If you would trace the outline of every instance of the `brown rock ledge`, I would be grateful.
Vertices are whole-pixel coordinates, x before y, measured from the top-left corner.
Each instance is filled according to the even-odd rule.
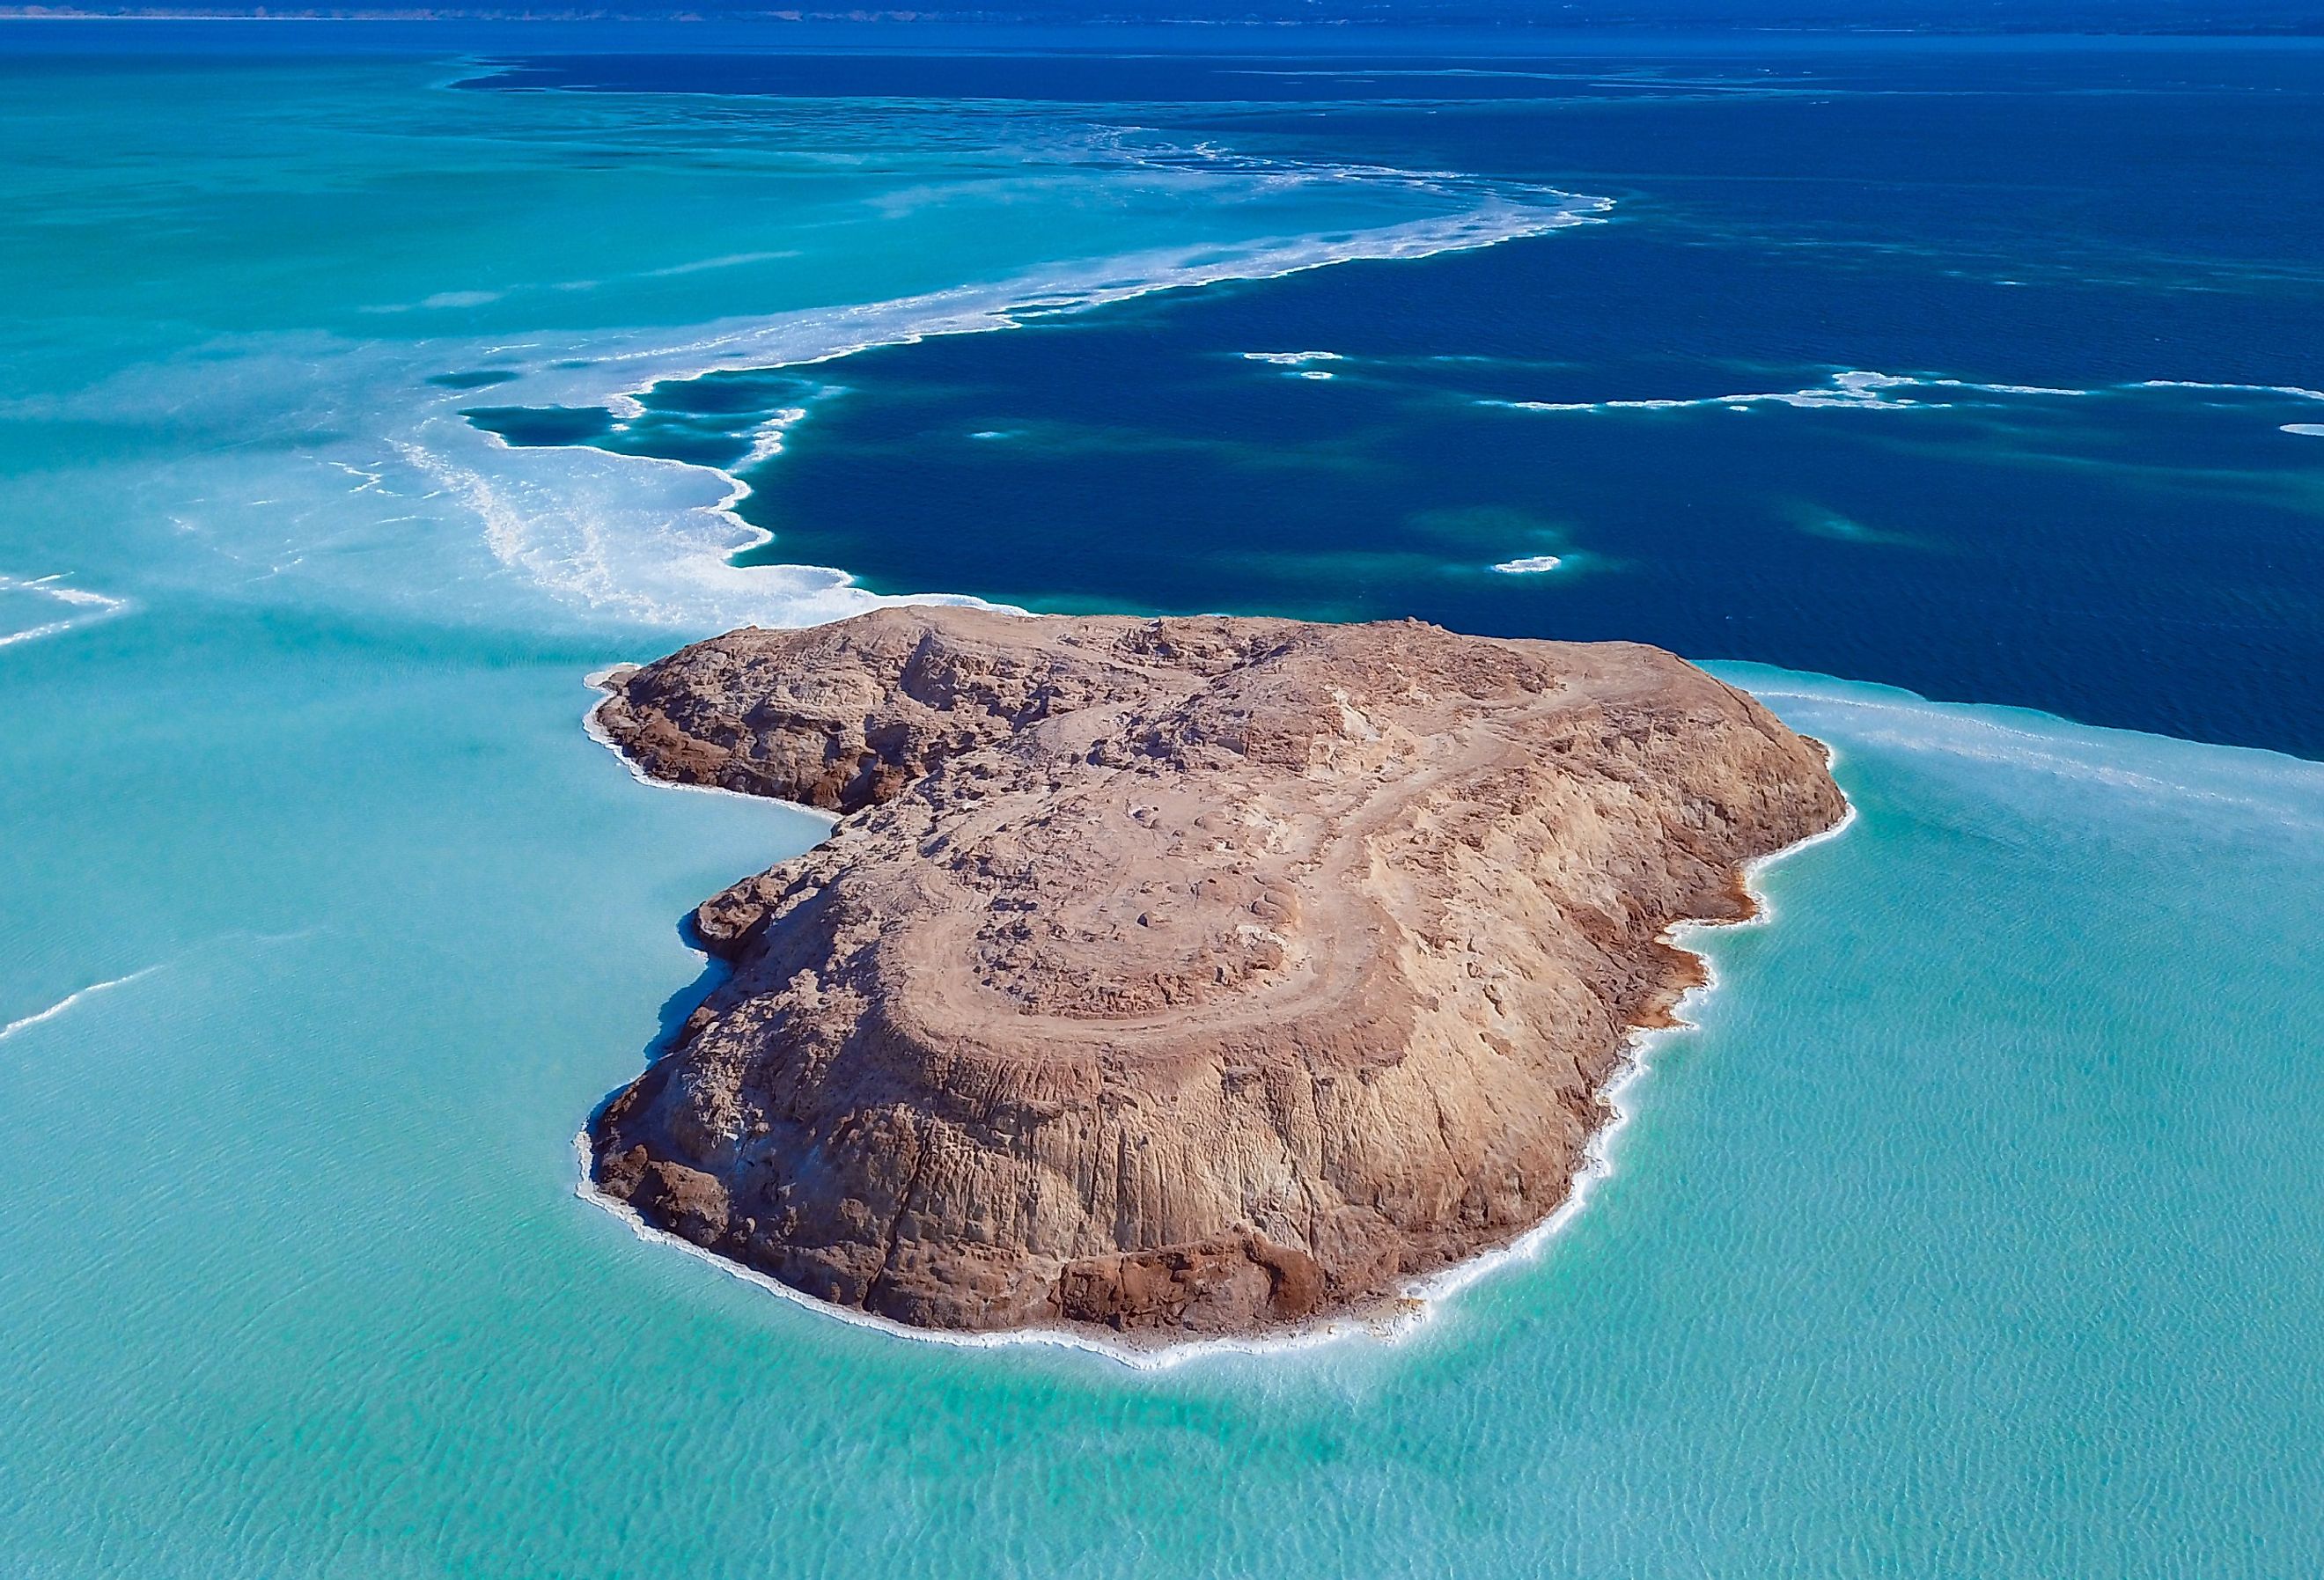
[[[938,1329],[1093,1324],[1154,1342],[1268,1328],[1383,1305],[1407,1281],[1513,1239],[1565,1199],[1631,1028],[1660,1023],[1700,967],[1663,940],[1674,922],[1747,916],[1741,865],[1834,825],[1845,809],[1820,753],[1746,696],[1658,649],[1466,638],[1417,623],[1341,626],[1255,619],[1025,618],[959,608],[913,608],[799,631],[741,630],[608,679],[597,724],[651,775],[787,799],[844,813],[828,842],[706,901],[695,917],[704,941],[735,967],[649,1070],[605,1105],[590,1130],[596,1182],[657,1225],[824,1300]]]

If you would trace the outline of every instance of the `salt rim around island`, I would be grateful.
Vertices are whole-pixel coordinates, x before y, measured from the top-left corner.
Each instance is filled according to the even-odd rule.
[[[1663,1024],[1629,1028],[1614,1072],[1600,1091],[1611,1117],[1588,1138],[1564,1200],[1549,1215],[1508,1243],[1407,1283],[1397,1295],[1369,1315],[1324,1317],[1259,1336],[1213,1336],[1140,1344],[1111,1341],[1088,1330],[1044,1326],[997,1331],[961,1331],[912,1326],[856,1308],[835,1305],[646,1222],[629,1202],[601,1190],[595,1182],[591,1132],[598,1112],[628,1088],[616,1087],[594,1106],[571,1138],[577,1173],[573,1194],[623,1222],[641,1241],[673,1248],[825,1319],[902,1339],[955,1348],[987,1350],[1035,1346],[1088,1354],[1139,1372],[1161,1372],[1186,1363],[1231,1356],[1280,1356],[1369,1338],[1388,1345],[1410,1338],[1433,1322],[1451,1298],[1511,1264],[1534,1261],[1581,1215],[1594,1187],[1614,1174],[1612,1141],[1637,1113],[1625,1095],[1654,1066],[1647,1056],[1660,1039],[1701,1030],[1689,1014],[1720,986],[1716,960],[1690,942],[1697,934],[1762,926],[1775,920],[1775,906],[1758,882],[1762,873],[1803,851],[1839,837],[1855,825],[1860,814],[1842,786],[1842,815],[1832,826],[1739,866],[1738,880],[1752,906],[1748,914],[1730,920],[1686,919],[1663,929],[1659,940],[1695,960],[1701,977],[1667,1006]],[[830,827],[841,818],[824,809],[777,798],[653,778],[626,754],[596,721],[595,702],[583,720],[589,737],[613,753],[633,780],[654,788],[735,797],[801,813]],[[592,673],[587,683],[598,692],[635,666],[617,663]],[[1840,755],[1828,742],[1808,737],[1822,752],[1828,770],[1837,770]]]

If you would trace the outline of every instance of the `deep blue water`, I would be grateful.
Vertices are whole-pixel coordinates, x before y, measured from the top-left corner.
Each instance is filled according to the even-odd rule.
[[[842,566],[881,591],[964,590],[1031,606],[1420,616],[1480,633],[1647,639],[1698,658],[1740,658],[1898,684],[1942,698],[2027,704],[2084,720],[2324,757],[2324,437],[2285,431],[2324,417],[2324,51],[2304,43],[2153,51],[2115,42],[1753,44],[1534,59],[1342,61],[786,57],[530,59],[481,79],[490,85],[776,96],[802,92],[1147,100],[1156,124],[1272,154],[1486,175],[1614,199],[1609,222],[1429,260],[1361,263],[1033,319],[1024,329],[879,349],[796,374],[727,374],[660,386],[636,423],[593,412],[480,412],[518,442],[585,442],[733,467],[769,411],[808,406],[780,455],[751,471],[743,515],[775,533],[757,560]],[[1545,555],[1556,569],[1517,576],[1490,567]],[[1293,365],[1249,356],[1305,351],[1339,356]],[[1701,404],[1547,411],[1627,400]]]

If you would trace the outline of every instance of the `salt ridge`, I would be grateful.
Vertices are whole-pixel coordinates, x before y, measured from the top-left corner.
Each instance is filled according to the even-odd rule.
[[[730,469],[573,446],[517,450],[451,413],[464,393],[447,391],[412,428],[390,442],[408,467],[460,498],[479,522],[492,558],[557,596],[645,624],[676,627],[812,624],[890,604],[979,601],[934,593],[876,596],[835,567],[733,565],[733,556],[771,541],[733,510],[751,491]],[[1077,312],[1161,291],[1239,280],[1268,280],[1356,260],[1413,258],[1477,248],[1600,219],[1611,200],[1531,187],[1519,192],[1471,181],[1472,206],[1460,212],[1332,236],[1263,239],[1222,260],[1214,246],[1095,259],[991,286],[961,288],[893,300],[709,326],[677,345],[559,345],[558,361],[587,361],[589,367],[529,369],[503,388],[505,397],[542,404],[596,404],[633,419],[654,385],[718,373],[816,365],[878,346],[914,344],[935,336],[1013,329],[1036,316]],[[562,457],[569,485],[589,467],[627,480],[604,501],[558,495],[557,479],[542,476],[527,494],[510,478],[518,457]],[[1452,178],[1366,170],[1363,177],[1443,186]],[[658,471],[667,481],[662,494],[637,485]],[[496,345],[473,353],[481,362],[515,348]],[[686,498],[696,479],[716,497]]]

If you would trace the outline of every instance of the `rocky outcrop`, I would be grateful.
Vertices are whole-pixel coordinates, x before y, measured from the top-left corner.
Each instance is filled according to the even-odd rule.
[[[1381,1303],[1406,1281],[1517,1236],[1565,1199],[1630,1029],[1659,1021],[1700,967],[1664,940],[1672,923],[1746,916],[1741,865],[1835,824],[1845,808],[1820,753],[1743,694],[1656,649],[1466,638],[1416,623],[1346,626],[1249,619],[1026,618],[959,608],[891,609],[806,631],[742,630],[609,678],[599,726],[651,775],[797,800],[844,814],[826,844],[711,898],[696,914],[701,938],[735,966],[659,1059],[604,1108],[590,1132],[597,1184],[657,1225],[823,1299],[923,1326],[975,1330],[1077,1322],[1158,1339],[1260,1329]]]

